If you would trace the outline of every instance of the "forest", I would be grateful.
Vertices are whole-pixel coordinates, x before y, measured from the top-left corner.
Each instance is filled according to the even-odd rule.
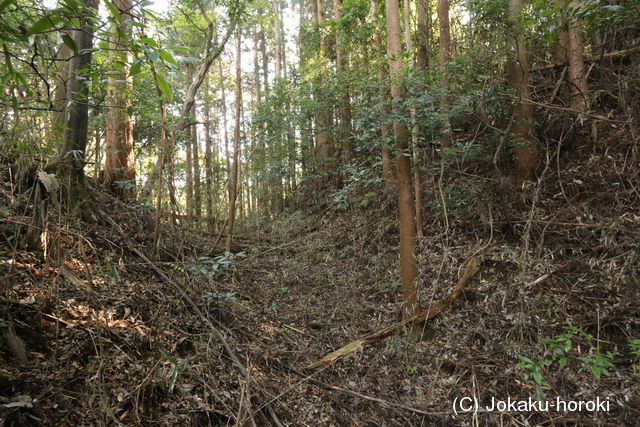
[[[212,425],[255,426],[633,426],[640,416],[640,1],[629,0],[0,0],[0,426]]]

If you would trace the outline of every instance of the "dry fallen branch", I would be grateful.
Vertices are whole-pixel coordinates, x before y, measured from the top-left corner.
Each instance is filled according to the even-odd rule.
[[[450,293],[427,310],[401,322],[398,322],[376,332],[352,342],[333,352],[326,355],[318,361],[305,367],[304,369],[313,369],[325,366],[367,345],[373,344],[382,341],[392,335],[394,331],[408,324],[419,324],[433,317],[441,312],[453,302],[460,294],[462,289],[466,284],[470,278],[474,276],[479,270],[480,262],[478,258],[474,256],[468,261],[463,274],[451,293]]]

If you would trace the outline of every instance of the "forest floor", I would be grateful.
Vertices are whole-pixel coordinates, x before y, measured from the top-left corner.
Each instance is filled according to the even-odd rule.
[[[234,258],[221,258],[213,237],[199,230],[166,226],[160,259],[151,264],[139,256],[150,244],[149,216],[97,190],[96,204],[119,225],[115,227],[99,214],[92,223],[50,212],[46,251],[19,249],[16,238],[30,223],[29,199],[3,186],[2,228],[6,240],[0,258],[4,289],[1,297],[0,416],[1,425],[236,425],[339,425],[634,425],[640,415],[640,348],[640,313],[638,279],[640,206],[636,189],[621,178],[616,182],[587,166],[565,167],[572,176],[570,203],[553,183],[523,191],[521,198],[539,203],[526,221],[508,221],[511,227],[489,233],[481,222],[451,216],[447,229],[434,220],[419,248],[421,303],[426,309],[451,291],[471,254],[481,256],[480,270],[450,307],[427,322],[420,340],[401,330],[383,342],[367,346],[324,368],[306,371],[304,367],[356,339],[397,322],[400,297],[394,200],[389,194],[378,194],[376,203],[339,212],[326,206],[300,208],[267,225],[242,231],[236,241]],[[608,401],[608,411],[482,411],[493,399],[528,399],[537,395],[547,401]],[[454,400],[465,397],[477,398],[482,408],[475,414],[454,414]]]

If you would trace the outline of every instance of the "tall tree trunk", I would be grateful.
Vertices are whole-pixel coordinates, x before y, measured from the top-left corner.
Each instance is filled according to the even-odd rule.
[[[187,127],[184,140],[185,141],[186,163],[186,175],[185,190],[186,212],[186,217],[189,221],[193,219],[194,205],[194,196],[193,173],[193,157],[191,127]],[[189,82],[193,80],[192,70],[188,67],[187,74],[187,79]]]
[[[417,0],[417,43],[418,47],[417,56],[417,65],[419,69],[426,70],[429,63],[431,36],[431,19],[430,0]]]
[[[326,98],[326,80],[325,73],[320,73],[316,86],[316,90],[318,97],[319,110],[316,115],[316,150],[321,163],[321,169],[326,173],[330,173],[333,168],[333,160],[334,150],[331,138],[331,133],[333,113],[329,104]],[[316,15],[315,19],[318,27],[322,26],[324,22],[325,6],[324,0],[317,0],[317,6],[315,9]],[[328,57],[327,44],[326,38],[320,30],[320,51],[323,56]]]
[[[387,79],[387,73],[385,69],[384,63],[381,62],[378,70],[378,74],[380,85],[380,95],[382,122],[381,129],[381,151],[383,174],[386,189],[391,189],[395,180],[393,168],[391,152],[388,145],[390,131],[389,127],[386,123],[391,111],[389,100],[388,88],[384,83]],[[380,55],[384,55],[384,49],[380,32],[377,27],[374,34],[376,44],[376,48]],[[377,0],[370,0],[371,10],[374,20],[377,19],[378,9]]]
[[[275,47],[274,45],[275,53],[275,62],[274,66],[275,70],[275,76],[276,82],[282,78],[282,41],[281,43],[282,34],[281,33],[282,27],[280,19],[280,8],[281,6],[279,0],[274,0],[273,5],[274,10],[274,14],[276,21],[274,24],[275,38]]]
[[[422,186],[419,166],[420,162],[419,150],[417,146],[419,131],[417,119],[417,112],[415,108],[411,108],[411,125],[412,123],[411,139],[412,143],[411,148],[413,163],[413,183],[415,195],[415,218],[417,239],[424,239],[423,224],[423,217],[422,212],[423,208],[422,199]],[[404,0],[404,6],[403,11],[404,17],[405,43],[411,59],[414,55],[413,44],[411,36],[410,19],[410,0]]]
[[[204,113],[205,145],[205,201],[206,207],[207,229],[209,233],[214,233],[214,228],[213,201],[212,172],[213,159],[212,152],[211,121],[210,108],[211,108],[210,97],[210,89],[209,78],[205,79],[204,108]]]
[[[107,98],[109,103],[106,126],[106,158],[104,174],[104,181],[121,199],[132,198],[135,194],[135,164],[133,148],[133,123],[131,119],[131,96],[132,84],[129,72],[131,55],[128,46],[132,33],[132,0],[114,0],[113,4],[118,10],[119,16],[115,18],[117,23],[111,28],[110,39],[111,72],[108,78]]]
[[[255,112],[261,107],[262,100],[261,93],[261,69],[260,65],[261,43],[261,30],[259,20],[254,23],[253,34],[254,79],[253,93],[255,104]],[[255,143],[260,156],[264,156],[265,146],[264,134],[259,129],[255,129],[254,135],[256,139]],[[267,204],[264,200],[264,196],[261,191],[261,187],[256,181],[252,190],[253,198],[260,200],[256,207],[260,206],[261,210],[265,208]],[[258,182],[262,182],[262,170],[256,170],[256,178]],[[257,213],[257,208],[253,211]]]
[[[280,33],[280,37],[279,41],[281,45],[282,72],[286,80],[287,70],[286,45],[284,23],[283,7],[280,3],[279,10],[279,17]]]
[[[223,71],[222,65],[222,61],[219,61],[219,73],[221,84],[222,117],[223,127],[224,149],[225,161],[227,173],[227,181],[226,190],[229,195],[231,186],[230,183],[231,165],[229,149],[228,127],[227,118],[227,105],[226,100],[225,77]]]
[[[449,77],[445,68],[447,63],[451,58],[451,47],[450,26],[449,13],[450,5],[449,0],[438,0],[438,9],[439,31],[440,40],[439,43],[439,62],[442,68],[442,76],[441,83],[444,92],[441,102],[441,112],[444,122],[441,128],[441,133],[443,152],[443,156],[445,152],[444,148],[451,146],[451,132],[448,115],[449,115],[449,104],[448,89]]]
[[[586,74],[584,68],[584,45],[580,30],[579,22],[573,13],[568,24],[567,36],[568,40],[569,80],[571,87],[571,107],[580,112],[586,112],[588,105],[588,91],[586,78]],[[580,6],[576,1],[572,1],[569,7],[575,11]]]
[[[404,319],[410,318],[421,311],[417,296],[416,279],[417,275],[416,254],[416,233],[414,215],[411,166],[410,159],[406,155],[409,145],[410,136],[406,125],[400,120],[395,120],[393,126],[396,149],[396,162],[398,194],[399,198],[400,262],[403,300],[402,313]],[[401,102],[405,95],[401,83],[403,68],[400,21],[398,0],[385,0],[387,31],[387,51],[393,112],[398,118],[401,114]]]
[[[313,127],[310,115],[305,110],[303,119],[300,125],[300,150],[301,158],[300,166],[303,177],[308,172],[307,164],[307,159],[312,156],[309,155],[313,148],[313,138],[312,131]],[[311,3],[315,4],[315,0],[308,1],[304,0],[300,0],[299,7],[299,28],[297,40],[298,48],[298,55],[299,69],[303,69],[306,64],[305,50],[308,43],[308,39],[307,34],[304,30],[305,28],[307,8],[311,6]]]
[[[335,47],[336,55],[336,67],[338,75],[343,78],[339,110],[340,124],[341,156],[346,163],[353,158],[352,135],[352,119],[349,80],[346,75],[347,74],[348,62],[343,45],[344,44],[341,28],[342,11],[341,10],[343,0],[334,0],[334,18],[337,23],[338,29],[336,32],[336,43]]]
[[[510,0],[508,18],[512,36],[512,52],[507,61],[506,67],[508,84],[515,89],[520,99],[515,106],[511,131],[514,135],[516,148],[514,153],[515,169],[515,179],[517,183],[532,179],[539,160],[538,143],[534,130],[534,118],[532,105],[525,101],[529,96],[529,69],[528,54],[524,40],[520,35],[519,27],[521,8],[521,0]]]
[[[263,29],[261,29],[260,34],[260,46],[262,63],[263,75],[263,83],[265,98],[268,97],[270,89],[269,88],[268,70],[269,56],[267,51],[266,40],[265,34]]]
[[[56,110],[52,118],[50,133],[53,140],[57,142],[61,142],[64,135],[65,120],[67,108],[67,89],[69,74],[69,69],[71,54],[71,49],[65,43],[61,43],[56,56],[56,63],[57,71],[55,81],[55,87],[53,99],[53,106]]]
[[[97,14],[98,0],[85,0],[84,9],[79,17],[80,29],[73,31],[73,37],[79,53],[70,59],[67,86],[67,97],[69,103],[63,139],[64,144],[61,151],[60,177],[66,192],[66,205],[69,211],[74,210],[84,217],[89,217],[89,204],[84,171],[84,159],[88,137],[88,109],[89,85],[82,84],[83,80],[87,79],[92,57],[93,37],[94,32],[93,17]]]
[[[196,221],[199,221],[202,217],[202,208],[201,185],[200,178],[201,180],[200,161],[200,151],[198,139],[197,124],[193,124],[191,128],[191,141],[193,145],[192,153],[193,159],[193,177],[194,205],[194,212]]]
[[[236,49],[236,80],[235,103],[235,113],[234,144],[233,161],[231,173],[231,179],[229,203],[228,229],[226,241],[226,251],[231,253],[233,238],[233,231],[235,219],[235,209],[238,186],[238,168],[240,145],[241,117],[242,92],[241,69],[241,33],[239,28],[237,32]]]
[[[165,153],[168,148],[167,131],[167,123],[166,100],[160,87],[156,70],[154,65],[151,65],[151,71],[158,101],[161,118],[161,135],[159,159],[159,172],[157,176],[154,227],[154,232],[153,247],[156,258],[159,258],[159,250],[161,238],[161,223],[162,201],[163,185],[165,165],[164,162],[167,157]],[[169,179],[169,187],[171,193],[173,176],[171,172]],[[171,218],[175,226],[175,217],[172,213]],[[174,197],[173,196],[170,192],[170,197]]]
[[[94,162],[94,176],[99,176],[100,171],[100,167],[102,163],[102,157],[101,153],[102,149],[101,142],[101,131],[99,126],[96,126],[94,130],[95,157]],[[96,109],[95,115],[100,114],[99,109]]]

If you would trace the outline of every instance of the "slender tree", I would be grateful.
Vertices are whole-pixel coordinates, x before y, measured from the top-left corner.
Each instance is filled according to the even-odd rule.
[[[185,191],[186,213],[187,220],[193,219],[194,205],[194,195],[193,172],[193,157],[191,127],[190,125],[187,129],[187,134],[185,139],[186,173]],[[188,69],[187,74],[187,78],[188,82],[192,81],[193,77],[191,69]]]
[[[133,123],[131,119],[131,93],[132,83],[129,75],[130,61],[131,54],[128,46],[132,33],[132,16],[133,0],[116,0],[112,3],[118,11],[118,16],[113,16],[114,24],[111,29],[110,40],[111,71],[109,75],[107,92],[108,106],[108,111],[106,123],[106,144],[105,149],[106,159],[104,173],[104,181],[120,198],[129,198],[135,194],[135,165],[133,147]]]
[[[63,137],[64,133],[67,99],[67,86],[69,74],[69,63],[72,53],[70,48],[64,43],[60,43],[56,57],[55,65],[57,69],[55,80],[55,87],[52,104],[55,110],[51,121],[50,136],[56,141],[61,141]]]
[[[588,105],[588,92],[586,76],[584,65],[584,44],[582,36],[580,33],[580,25],[577,17],[575,13],[580,5],[575,1],[570,2],[570,9],[574,12],[569,19],[567,31],[568,51],[569,73],[569,82],[571,86],[571,107],[580,112],[586,112]]]
[[[403,301],[402,308],[403,319],[407,319],[421,311],[417,296],[417,290],[416,279],[417,275],[416,254],[416,234],[414,214],[411,167],[410,158],[406,155],[409,148],[410,133],[402,120],[396,119],[393,124],[396,150],[396,173],[399,203],[400,249],[400,261]],[[392,108],[395,117],[401,117],[401,104],[405,94],[401,82],[403,74],[403,67],[400,20],[398,0],[385,0],[387,35],[387,53],[391,86]]]
[[[326,98],[326,78],[325,73],[320,73],[317,82],[316,92],[318,96],[319,110],[316,114],[315,120],[316,134],[316,150],[321,162],[321,169],[327,173],[331,172],[333,164],[334,149],[331,136],[333,113]],[[327,47],[327,37],[322,33],[321,29],[324,23],[325,15],[325,4],[324,0],[317,0],[314,10],[315,16],[315,23],[320,35],[320,54],[326,58],[329,55]]]
[[[385,69],[384,63],[381,62],[378,68],[378,76],[380,84],[380,95],[382,123],[380,130],[381,136],[381,151],[383,175],[386,189],[390,189],[395,181],[393,167],[391,152],[388,145],[390,130],[387,124],[387,118],[389,117],[391,110],[389,99],[388,88],[385,84],[387,80],[387,73]],[[381,33],[376,24],[374,36],[377,51],[380,55],[384,55],[384,50]],[[372,16],[377,20],[378,8],[377,0],[370,0]]]
[[[348,79],[344,78],[343,79],[339,109],[340,124],[339,131],[339,136],[341,143],[341,156],[344,161],[350,161],[354,155],[352,144],[352,119],[350,93]],[[344,46],[344,37],[342,34],[342,26],[341,21],[342,15],[341,11],[343,0],[334,0],[334,17],[337,23],[336,40],[335,48],[336,54],[336,70],[339,76],[346,77],[348,66],[348,61]]]
[[[198,129],[197,124],[194,123],[191,128],[191,136],[190,140],[192,144],[193,168],[193,187],[194,199],[193,203],[195,220],[199,221],[202,216],[202,207],[201,184],[200,154],[200,149],[198,137]]]
[[[229,199],[228,230],[226,238],[226,251],[231,253],[233,240],[233,233],[235,218],[235,209],[238,190],[238,169],[240,145],[242,102],[242,86],[241,63],[241,32],[238,28],[236,39],[236,67],[235,112],[234,143],[233,152],[233,160],[231,172]]]
[[[449,101],[447,93],[449,81],[449,77],[445,68],[451,57],[451,46],[450,23],[449,16],[450,4],[449,0],[438,0],[439,41],[439,64],[443,69],[441,83],[444,93],[441,102],[441,111],[444,123],[441,128],[442,147],[445,148],[451,146],[451,136],[448,116],[449,112]]]
[[[430,47],[431,39],[431,19],[430,0],[417,0],[417,32],[416,36],[418,49],[417,52],[417,65],[420,70],[425,70],[429,64]]]
[[[423,224],[423,217],[422,212],[423,208],[422,199],[422,185],[419,166],[421,158],[417,144],[419,135],[419,128],[417,118],[417,112],[416,108],[411,108],[411,126],[412,124],[411,137],[412,142],[411,147],[413,166],[413,186],[415,194],[415,211],[416,233],[418,239],[424,239]],[[411,35],[410,12],[410,0],[404,0],[403,14],[404,20],[405,44],[411,58],[414,54],[413,43]]]
[[[97,13],[98,0],[85,0],[84,6],[78,20],[80,24],[79,29],[73,31],[73,40],[79,52],[71,58],[68,66],[67,93],[68,107],[63,138],[63,145],[60,151],[60,175],[63,187],[66,193],[67,207],[71,210],[75,209],[84,217],[88,216],[88,199],[84,169],[84,159],[88,136],[88,109],[89,85],[83,84],[83,81],[87,80],[92,57],[94,27],[93,20]]]
[[[529,78],[529,64],[527,48],[520,30],[521,0],[510,0],[508,18],[512,36],[512,49],[506,63],[507,77],[507,82],[516,92],[518,99],[514,106],[513,122],[511,126],[511,131],[515,138],[515,148],[514,153],[515,168],[514,175],[517,183],[533,178],[534,173],[539,160],[538,143],[534,130],[534,119],[532,105],[526,101],[530,97]]]
[[[204,95],[204,121],[205,143],[205,183],[204,187],[205,199],[205,209],[207,224],[207,229],[209,233],[214,233],[213,197],[214,189],[212,183],[213,182],[212,177],[213,173],[212,169],[213,165],[213,160],[211,128],[211,109],[210,78],[206,78],[204,84],[205,88]]]

